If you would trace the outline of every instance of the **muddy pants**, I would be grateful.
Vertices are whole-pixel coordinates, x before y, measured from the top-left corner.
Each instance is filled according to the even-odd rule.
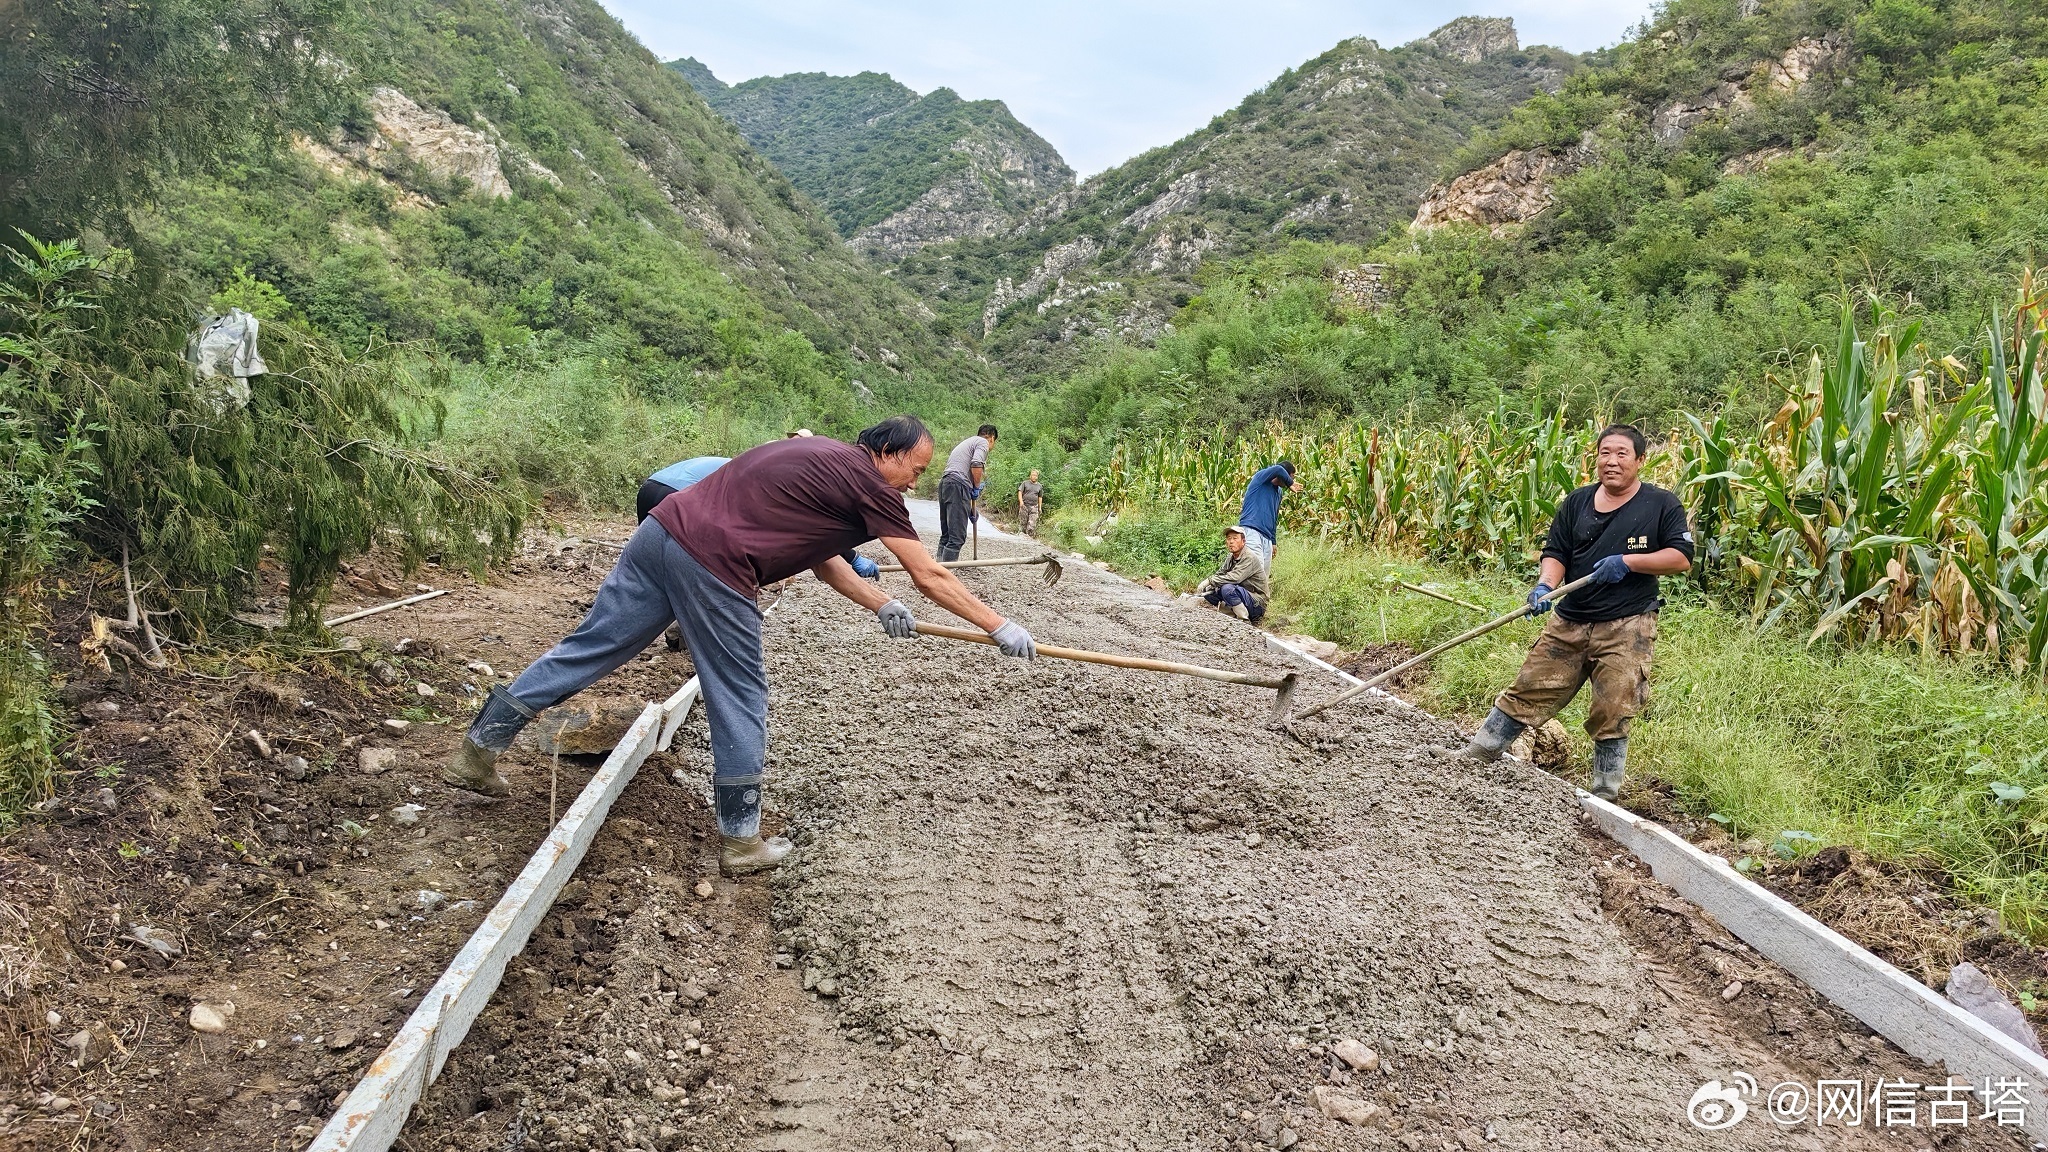
[[[1034,534],[1040,517],[1041,505],[1025,504],[1021,507],[1020,522],[1020,529],[1023,534],[1028,536]]]
[[[722,584],[672,539],[658,521],[649,518],[637,527],[579,627],[521,673],[507,689],[497,689],[469,730],[469,737],[484,748],[503,751],[534,714],[588,687],[641,652],[674,621],[681,626],[699,678],[710,731],[722,832],[747,837],[758,833],[760,788],[764,777],[768,689],[763,659],[760,610],[755,602]],[[752,799],[750,806],[727,805],[729,791],[735,800]]]
[[[941,479],[938,492],[940,511],[940,536],[937,559],[943,562],[959,559],[961,550],[968,540],[969,515],[973,499],[973,488],[968,480],[956,474],[945,474]]]
[[[1496,706],[1511,718],[1533,729],[1559,713],[1590,679],[1594,694],[1584,729],[1594,741],[1627,738],[1630,720],[1648,703],[1650,666],[1657,625],[1655,611],[1611,621],[1592,623],[1571,622],[1553,614],[1528,654],[1514,684],[1497,699]]]

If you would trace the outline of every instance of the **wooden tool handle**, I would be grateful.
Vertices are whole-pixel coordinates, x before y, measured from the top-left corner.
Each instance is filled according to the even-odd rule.
[[[1037,655],[1063,659],[1126,668],[1189,675],[1216,681],[1279,690],[1283,681],[1257,677],[1247,674],[1173,662],[1038,644]],[[994,646],[996,642],[990,637],[978,631],[918,622],[915,626],[917,633]]]
[[[1050,552],[1033,557],[1025,558],[992,558],[984,560],[977,559],[939,562],[940,566],[949,569],[1036,564],[1043,564],[1053,562],[1055,558]],[[902,572],[906,570],[902,565],[881,565],[877,569],[882,572]]]
[[[1387,670],[1323,703],[1304,710],[1297,715],[1297,719],[1309,717],[1357,696],[1442,653],[1532,614],[1532,610],[1526,603],[1514,611],[1471,629],[1439,644]],[[1556,589],[1548,598],[1552,603],[1592,583],[1594,578],[1590,575]]]

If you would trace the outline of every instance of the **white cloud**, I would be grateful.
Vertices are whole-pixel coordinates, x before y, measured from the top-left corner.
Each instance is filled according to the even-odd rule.
[[[1052,142],[1078,171],[1090,174],[1193,131],[1262,84],[1349,36],[1366,35],[1390,46],[1418,38],[1455,15],[1457,10],[1394,0],[1271,0],[1254,5],[1208,0],[1041,0],[1028,4],[962,3],[956,0],[727,0],[716,3],[667,4],[653,0],[603,0],[625,25],[664,60],[695,55],[727,82],[792,72],[886,72],[920,92],[948,86],[967,99],[1002,99],[1017,117]],[[1524,43],[1549,43],[1581,52],[1617,42],[1650,11],[1651,0],[1492,0],[1474,14],[1514,16]]]

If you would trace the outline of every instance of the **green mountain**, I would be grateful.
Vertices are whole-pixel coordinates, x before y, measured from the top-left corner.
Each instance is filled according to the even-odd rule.
[[[854,245],[884,258],[897,258],[940,240],[996,234],[1010,229],[1020,217],[1073,184],[1073,173],[1051,145],[1015,119],[1001,101],[964,101],[945,87],[922,96],[886,75],[870,71],[846,78],[810,73],[758,78],[727,87],[699,62],[688,58],[670,63],[719,112],[727,118],[798,187],[818,201]]]
[[[1151,347],[1090,357],[1029,407],[1029,422],[1071,447],[1092,446],[1075,465],[1085,473],[1136,430],[1242,431],[1270,418],[1445,418],[1503,407],[1509,420],[1563,410],[1574,419],[1630,418],[1658,431],[1685,429],[1684,413],[1726,417],[1736,429],[1770,417],[1806,379],[1813,352],[1835,346],[1844,308],[1899,315],[1935,353],[1971,358],[2000,306],[2010,313],[2026,274],[2048,254],[2048,12],[2030,0],[1831,0],[1672,0],[1640,35],[1476,136],[1412,210],[1411,221],[1373,247],[1307,242],[1203,271],[1200,289]],[[1911,405],[1950,397],[1973,370],[1921,378]]]
[[[877,387],[916,377],[953,386],[981,378],[970,361],[933,334],[917,301],[845,247],[832,225],[681,78],[649,53],[593,0],[437,0],[431,3],[367,6],[358,85],[340,115],[299,137],[287,156],[259,155],[222,178],[190,179],[166,190],[146,227],[199,289],[261,311],[294,316],[356,348],[375,340],[416,341],[464,362],[546,361],[573,347],[609,347],[666,399],[718,406],[760,404],[774,397],[857,420],[855,377]]]
[[[1557,48],[1520,47],[1511,20],[1463,18],[1412,44],[1386,50],[1367,38],[1351,39],[1279,77],[1203,129],[1092,178],[1036,215],[1022,232],[926,248],[903,263],[899,276],[958,329],[986,339],[986,353],[1009,369],[1036,375],[1078,364],[1097,344],[1153,340],[1194,292],[1195,272],[1205,261],[1253,254],[1301,239],[1369,243],[1412,216],[1415,204],[1474,131],[1495,125],[1530,95],[1557,88],[1582,62]]]

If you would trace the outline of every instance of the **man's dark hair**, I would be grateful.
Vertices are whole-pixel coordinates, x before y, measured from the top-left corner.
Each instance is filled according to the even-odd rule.
[[[1645,457],[1647,450],[1647,440],[1643,433],[1631,424],[1612,424],[1602,429],[1596,439],[1596,447],[1606,439],[1612,436],[1622,436],[1628,439],[1632,445],[1637,458]]]
[[[1289,460],[1284,458],[1277,461],[1275,465],[1286,471],[1291,478],[1295,471],[1294,464]]]
[[[931,434],[921,420],[910,414],[890,417],[858,433],[857,444],[878,455],[899,454],[913,450],[920,444],[931,439]]]
[[[999,436],[998,430],[996,426],[992,424],[983,424],[978,428],[977,433],[978,436],[989,438],[995,438]]]

